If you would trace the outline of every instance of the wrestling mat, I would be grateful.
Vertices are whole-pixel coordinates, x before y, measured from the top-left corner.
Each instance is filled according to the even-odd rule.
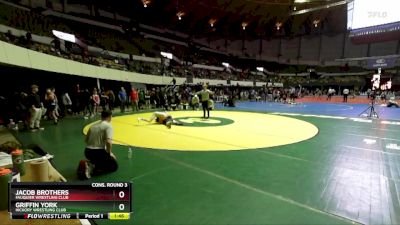
[[[167,150],[190,151],[220,151],[243,150],[272,147],[296,143],[312,138],[318,133],[318,128],[311,123],[297,119],[283,116],[249,112],[221,111],[210,111],[210,119],[201,119],[202,111],[176,111],[172,112],[168,112],[174,119],[183,123],[183,126],[173,126],[169,130],[163,125],[155,123],[149,123],[142,121],[138,122],[137,118],[150,118],[151,112],[112,117],[112,123],[114,130],[114,144],[128,145],[152,149]],[[88,129],[93,123],[84,127],[83,131],[85,135]]]

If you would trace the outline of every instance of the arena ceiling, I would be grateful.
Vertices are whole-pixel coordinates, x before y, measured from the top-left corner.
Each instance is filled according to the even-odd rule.
[[[107,0],[91,0],[95,6],[95,8],[111,10],[128,17],[137,22],[158,27],[167,28],[183,32],[188,34],[197,36],[206,35],[222,35],[236,38],[245,34],[247,38],[258,37],[261,35],[268,36],[280,35],[291,36],[303,33],[311,33],[319,29],[326,33],[335,33],[343,31],[346,27],[346,5],[342,4],[338,6],[330,7],[321,7],[346,1],[340,0],[115,0],[111,1]],[[297,15],[292,14],[305,9],[317,9],[321,9],[304,13]],[[277,24],[281,23],[281,28],[277,31]],[[317,27],[315,27],[314,21],[318,22]],[[75,0],[68,0],[69,3]]]

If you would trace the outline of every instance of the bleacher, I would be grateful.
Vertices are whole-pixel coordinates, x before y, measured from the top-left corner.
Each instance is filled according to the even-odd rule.
[[[24,46],[37,51],[103,67],[148,74],[182,77],[192,76],[195,78],[248,81],[258,81],[267,82],[280,79],[282,73],[293,77],[283,79],[286,85],[293,85],[298,84],[333,85],[340,83],[351,83],[362,84],[363,77],[369,73],[359,66],[350,65],[336,66],[312,66],[318,73],[329,74],[334,74],[339,78],[331,78],[323,75],[320,81],[311,81],[303,74],[308,73],[309,65],[289,65],[263,61],[247,60],[230,56],[225,54],[211,53],[194,46],[184,46],[177,44],[169,44],[164,41],[147,38],[141,33],[136,33],[132,31],[125,31],[110,24],[109,28],[96,26],[53,16],[46,16],[34,10],[25,10],[0,3],[0,23],[19,30],[13,43]],[[55,50],[53,45],[47,41],[52,39],[50,32],[54,29],[72,33],[89,45],[87,53],[78,47],[62,51]],[[175,57],[179,58],[179,63],[172,60],[162,60],[158,57],[146,57],[156,55],[160,51],[168,51],[173,53]],[[34,43],[28,47],[21,36],[27,32],[32,33]],[[265,73],[254,72],[254,68],[261,64],[267,69]],[[233,62],[230,68],[225,68],[220,64],[225,61]],[[288,58],[296,58],[289,50],[285,50]],[[3,33],[2,40],[10,41]],[[290,43],[286,42],[284,46],[290,49]],[[351,77],[343,76],[348,74],[356,75]],[[306,43],[312,40],[304,39]],[[217,68],[210,70],[210,66]],[[304,53],[305,59],[308,54]]]

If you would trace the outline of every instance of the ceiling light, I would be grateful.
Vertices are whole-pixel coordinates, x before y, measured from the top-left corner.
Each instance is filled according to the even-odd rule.
[[[242,24],[242,29],[245,30],[248,24],[247,22],[242,22],[241,26]]]
[[[76,43],[76,39],[75,35],[55,30],[52,30],[53,35],[62,40],[74,43]]]
[[[145,8],[149,7],[147,6],[152,2],[150,0],[142,0],[143,6]]]
[[[318,6],[311,8],[298,10],[294,12],[290,13],[290,15],[298,15],[308,13],[315,11],[323,10],[324,9],[328,9],[332,7],[336,7],[339,6],[344,5],[353,1],[354,0],[343,0],[339,1],[332,3],[326,5]],[[296,0],[295,3],[306,3],[304,2],[310,3],[310,0],[307,1],[303,0]]]
[[[213,18],[208,21],[208,22],[212,28],[213,26],[214,28],[214,24],[215,24],[217,20]]]
[[[171,59],[173,59],[173,54],[171,53],[165,52],[161,52],[161,55],[166,58]]]
[[[184,12],[180,11],[176,14],[177,16],[180,21],[185,14]]]
[[[320,20],[318,19],[316,19],[313,21],[314,27],[318,27],[318,26],[320,22]]]
[[[274,25],[276,25],[276,29],[279,30],[280,30],[280,29],[282,26],[282,22],[278,22]]]

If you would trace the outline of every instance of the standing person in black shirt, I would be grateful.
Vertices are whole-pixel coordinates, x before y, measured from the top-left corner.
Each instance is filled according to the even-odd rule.
[[[109,110],[112,111],[114,110],[115,96],[114,92],[110,89],[106,91],[106,94],[108,98]]]
[[[80,90],[80,86],[79,84],[75,84],[77,85],[75,86],[71,96],[71,100],[73,104],[72,107],[72,111],[74,114],[78,114],[78,115],[82,112],[83,108],[83,104],[81,94],[82,96],[82,91]]]
[[[30,115],[29,126],[30,130],[33,132],[39,130],[44,130],[44,128],[40,127],[40,123],[42,115],[42,106],[43,106],[39,95],[38,94],[39,89],[37,85],[32,85],[31,88],[31,92],[28,98]]]

